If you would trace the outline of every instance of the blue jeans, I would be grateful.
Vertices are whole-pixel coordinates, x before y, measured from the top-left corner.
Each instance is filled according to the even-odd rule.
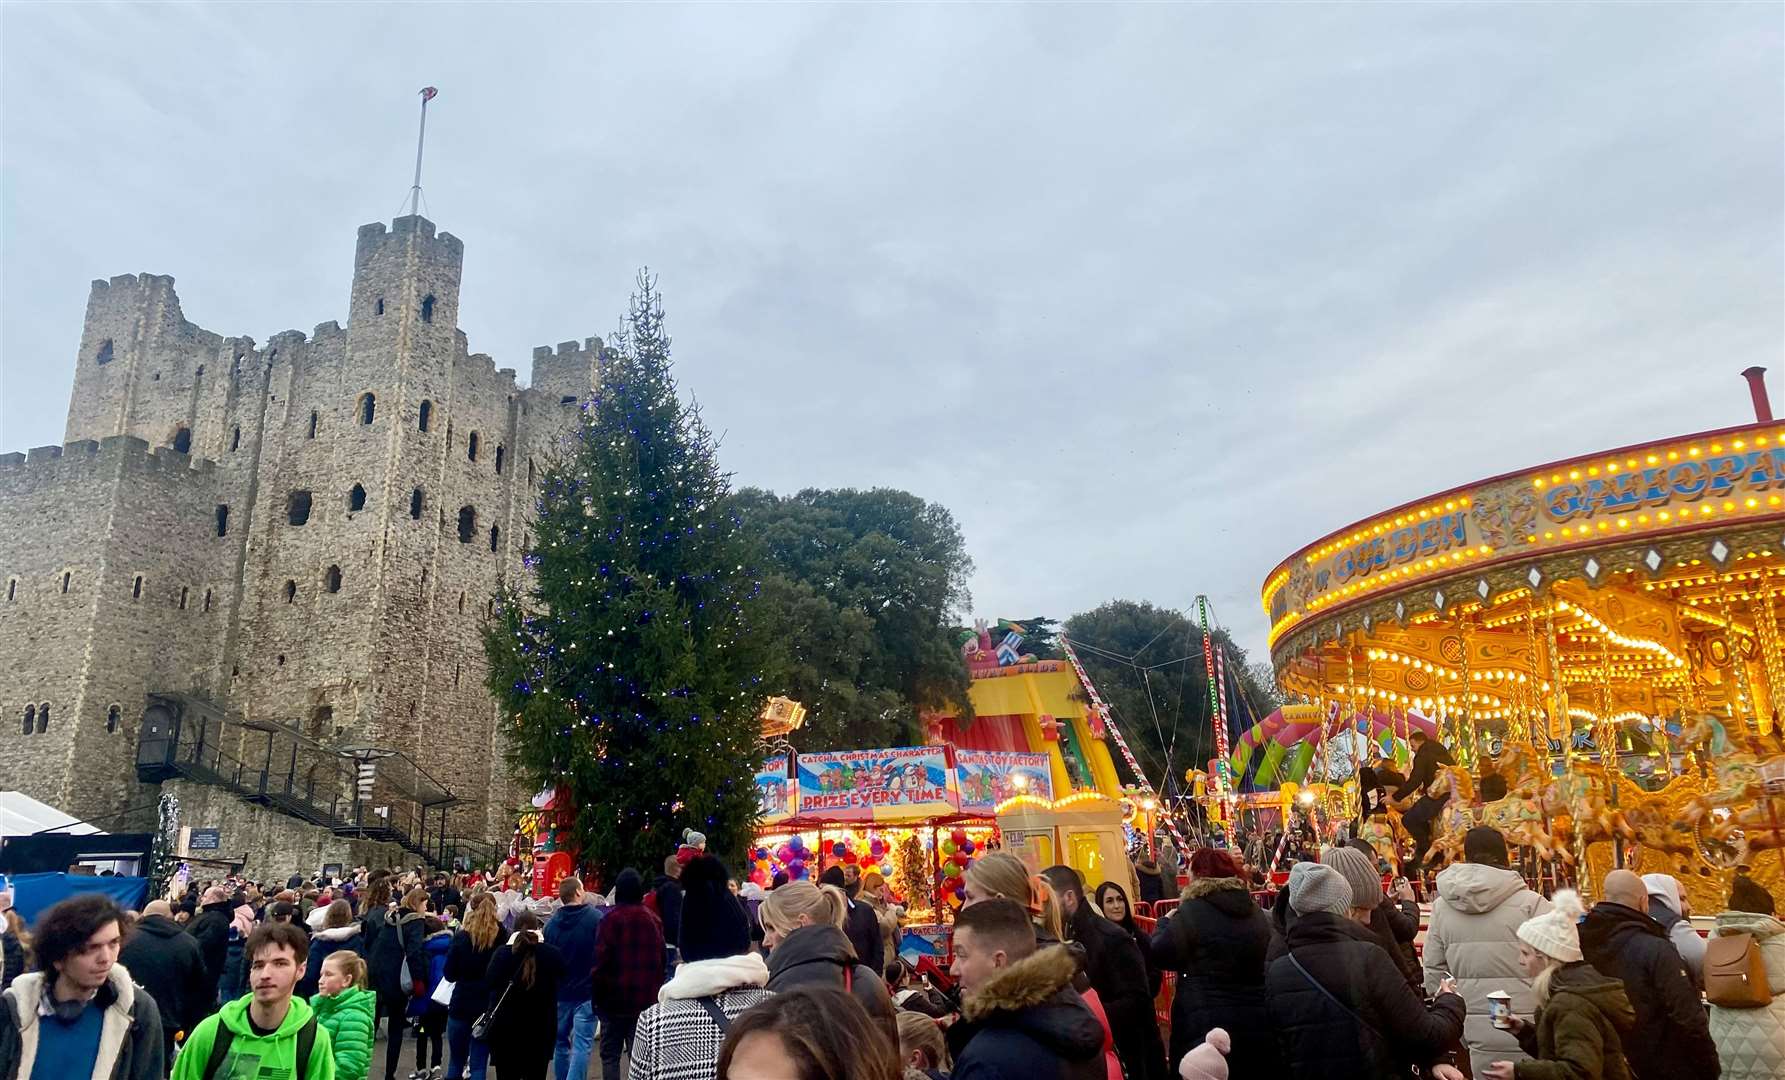
[[[450,1055],[449,1064],[445,1074],[448,1080],[465,1080],[467,1060],[469,1060],[469,1080],[485,1080],[490,1049],[486,1041],[473,1039],[471,1033],[472,1021],[455,1018],[448,1018],[446,1032]]]
[[[558,1080],[587,1080],[588,1065],[594,1046],[596,1023],[591,1001],[571,1002],[560,1001],[557,1005],[557,1026],[554,1059],[554,1077]]]

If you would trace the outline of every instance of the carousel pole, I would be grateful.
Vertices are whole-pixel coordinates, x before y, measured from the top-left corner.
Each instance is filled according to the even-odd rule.
[[[1739,730],[1746,730],[1747,722],[1743,715],[1743,710],[1751,711],[1755,718],[1755,726],[1758,727],[1758,706],[1753,694],[1745,659],[1743,658],[1727,594],[1725,591],[1721,596],[1721,614],[1724,622],[1723,633],[1726,649],[1737,678],[1737,708],[1732,709],[1732,725]]]

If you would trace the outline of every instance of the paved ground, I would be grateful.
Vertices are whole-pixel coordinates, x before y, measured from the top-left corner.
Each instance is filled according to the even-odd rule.
[[[415,1044],[413,1028],[405,1028],[397,1073],[397,1080],[406,1080],[415,1069]],[[382,1080],[388,1044],[381,1025],[374,1048],[368,1080]],[[602,1080],[598,1046],[597,1051],[592,1055],[587,1080]],[[621,1076],[624,1077],[629,1061],[623,1056],[621,1062]],[[489,1076],[499,1078],[499,1073],[492,1062],[489,1068]],[[450,1051],[443,1038],[443,1049]],[[432,1053],[430,1049],[430,1064],[432,1064]],[[444,1065],[440,1073],[444,1076]]]

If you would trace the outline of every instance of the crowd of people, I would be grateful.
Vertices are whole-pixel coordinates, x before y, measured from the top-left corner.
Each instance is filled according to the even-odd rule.
[[[1400,882],[1391,896],[1374,853],[1358,840],[1305,853],[1273,898],[1241,856],[1210,846],[1191,851],[1180,878],[1176,851],[1136,861],[1141,901],[1179,900],[1158,922],[1140,920],[1122,883],[1088,884],[1067,865],[1036,870],[1010,851],[989,850],[967,868],[946,980],[919,976],[896,956],[897,919],[879,882],[829,867],[819,879],[741,885],[694,833],[653,878],[623,869],[607,892],[573,874],[540,899],[517,869],[463,877],[360,869],[343,881],[290,879],[282,889],[236,880],[201,884],[130,913],[96,892],[61,901],[26,927],[0,893],[5,1011],[0,1020],[0,1080],[336,1080],[398,1079],[406,1042],[414,1043],[412,1080],[523,1080],[590,1080],[599,1058],[601,1080],[975,1080],[1427,1077],[1431,1080],[1755,1080],[1785,1076],[1785,931],[1767,891],[1740,876],[1708,942],[1692,930],[1682,889],[1667,875],[1612,871],[1590,910],[1568,889],[1545,900],[1510,866],[1506,841],[1490,827],[1466,835],[1463,861],[1441,870],[1422,945],[1420,910]],[[1164,1034],[1155,1007],[1167,973],[1174,989]]]

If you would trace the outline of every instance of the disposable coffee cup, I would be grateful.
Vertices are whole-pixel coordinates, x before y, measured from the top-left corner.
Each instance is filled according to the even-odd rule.
[[[1510,995],[1503,991],[1495,991],[1486,995],[1492,1025],[1496,1028],[1506,1029],[1509,1025],[1511,999]]]

